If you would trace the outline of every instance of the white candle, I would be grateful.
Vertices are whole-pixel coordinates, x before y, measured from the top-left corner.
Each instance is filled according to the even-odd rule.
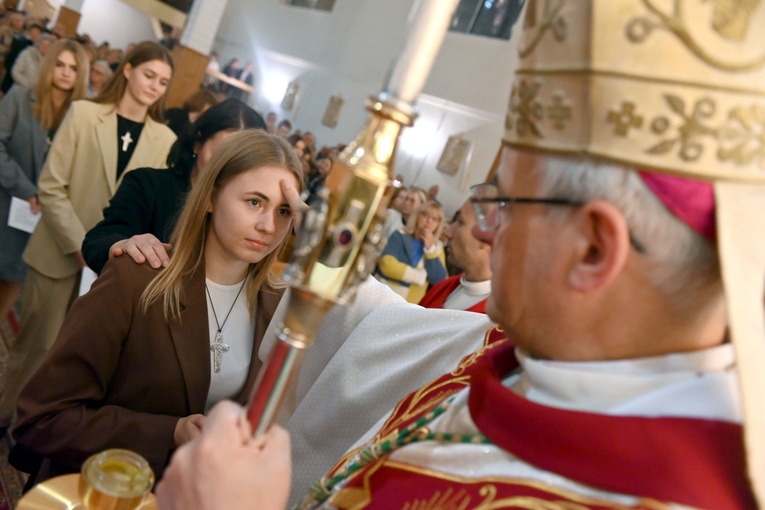
[[[396,102],[401,102],[412,105],[421,91],[428,76],[444,38],[459,0],[419,0],[412,9],[410,16],[410,27],[400,55],[394,62],[383,90],[383,94],[389,96]]]

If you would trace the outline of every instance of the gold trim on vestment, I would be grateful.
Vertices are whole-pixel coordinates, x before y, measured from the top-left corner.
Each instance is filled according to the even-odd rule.
[[[455,483],[476,485],[482,483],[487,484],[478,491],[484,498],[477,506],[470,506],[470,496],[461,492],[447,494],[436,492],[428,501],[412,501],[403,508],[410,510],[440,510],[457,509],[486,510],[506,508],[523,508],[533,510],[586,510],[592,505],[596,505],[614,510],[632,510],[637,507],[654,510],[668,510],[671,506],[653,499],[636,497],[636,504],[625,505],[584,495],[547,484],[540,481],[520,478],[495,476],[474,478],[440,472],[432,469],[390,460],[382,460],[363,472],[364,477],[362,487],[343,488],[330,499],[330,503],[349,510],[359,510],[364,508],[372,501],[371,490],[371,478],[382,466]],[[565,498],[571,501],[550,501],[530,496],[520,496],[497,499],[496,484],[523,486]]]

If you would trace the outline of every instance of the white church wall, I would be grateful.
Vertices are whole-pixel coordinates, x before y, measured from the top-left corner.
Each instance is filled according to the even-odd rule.
[[[276,0],[229,0],[214,46],[222,66],[234,56],[242,61],[252,60],[256,69],[255,93],[250,102],[264,114],[271,110],[292,121],[294,128],[313,131],[320,146],[348,142],[355,136],[367,117],[363,104],[368,97],[379,92],[388,69],[405,35],[411,0],[338,0],[332,13],[288,6]],[[414,128],[406,129],[400,141],[396,171],[404,176],[406,184],[427,187],[437,183],[440,188],[439,198],[450,215],[468,195],[468,186],[484,179],[499,148],[514,64],[517,60],[515,42],[449,32],[419,102],[420,115]],[[453,177],[436,171],[436,164],[449,136],[458,133],[475,144],[469,163]],[[321,120],[330,97],[340,93],[345,101],[337,126],[333,129],[323,126]],[[290,80],[297,80],[302,89],[291,112],[281,111],[281,99]]]
[[[108,40],[111,47],[125,49],[129,44],[146,40],[156,40],[151,17],[129,5],[117,0],[84,0],[80,10],[81,16],[77,31],[82,34],[88,34],[98,44]],[[58,7],[64,4],[64,0],[47,0]]]

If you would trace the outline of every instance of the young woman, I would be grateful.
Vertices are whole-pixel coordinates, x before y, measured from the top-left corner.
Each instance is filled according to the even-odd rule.
[[[7,226],[12,196],[28,201],[33,211],[38,213],[37,183],[49,143],[73,100],[84,98],[87,84],[88,64],[86,53],[79,44],[70,40],[62,40],[51,46],[41,65],[39,79],[34,89],[18,85],[14,86],[0,103],[0,237],[3,245],[0,251],[0,319],[5,318],[18,297],[26,272],[26,265],[21,258],[30,234]]]
[[[100,273],[109,257],[127,254],[140,264],[147,261],[153,268],[168,264],[171,247],[168,243],[176,220],[190,186],[206,166],[215,150],[229,137],[238,131],[250,128],[265,129],[265,120],[251,108],[238,100],[230,99],[211,107],[176,141],[167,159],[168,170],[144,168],[128,173],[104,212],[104,219],[86,234],[82,249],[84,259],[92,270]]]
[[[393,232],[403,227],[403,217],[401,212],[408,193],[407,188],[402,185],[401,187],[395,189],[390,202],[386,211],[386,220],[383,234],[386,239],[389,239]]]
[[[444,246],[439,239],[444,223],[444,215],[442,207],[438,202],[432,201],[424,204],[419,211],[411,215],[406,228],[395,232],[391,235],[378,263],[377,275],[379,280],[385,283],[411,303],[418,303],[424,295],[429,284],[435,284],[446,278]]]
[[[172,61],[167,51],[156,43],[144,42],[137,45],[126,57],[100,95],[94,99],[74,102],[58,130],[45,162],[38,184],[38,194],[43,215],[29,241],[22,258],[30,267],[23,294],[21,330],[10,354],[11,360],[6,380],[8,384],[0,401],[0,426],[8,426],[19,390],[44,357],[55,338],[76,292],[81,270],[85,265],[80,249],[86,232],[102,219],[102,213],[125,173],[140,167],[162,167],[175,137],[171,130],[161,121],[163,101],[172,73]]]
[[[168,266],[159,271],[125,257],[112,258],[89,292],[74,304],[48,357],[26,386],[19,399],[18,422],[13,434],[20,446],[45,459],[35,481],[67,472],[77,472],[86,457],[106,448],[122,447],[136,451],[149,461],[159,480],[173,449],[199,434],[206,410],[224,397],[245,403],[260,366],[256,352],[283,290],[270,270],[292,226],[292,208],[285,196],[297,197],[303,180],[300,161],[285,140],[260,130],[248,130],[233,135],[220,148],[192,188],[173,235],[174,254]]]

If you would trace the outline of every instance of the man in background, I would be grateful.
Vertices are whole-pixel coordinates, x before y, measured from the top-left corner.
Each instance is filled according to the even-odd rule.
[[[491,269],[490,265],[491,245],[477,239],[471,234],[475,223],[475,214],[469,199],[460,207],[450,225],[441,234],[448,240],[447,249],[447,262],[460,269],[462,273],[448,278],[431,287],[418,305],[428,308],[440,308],[485,313],[486,302],[491,290]]]

